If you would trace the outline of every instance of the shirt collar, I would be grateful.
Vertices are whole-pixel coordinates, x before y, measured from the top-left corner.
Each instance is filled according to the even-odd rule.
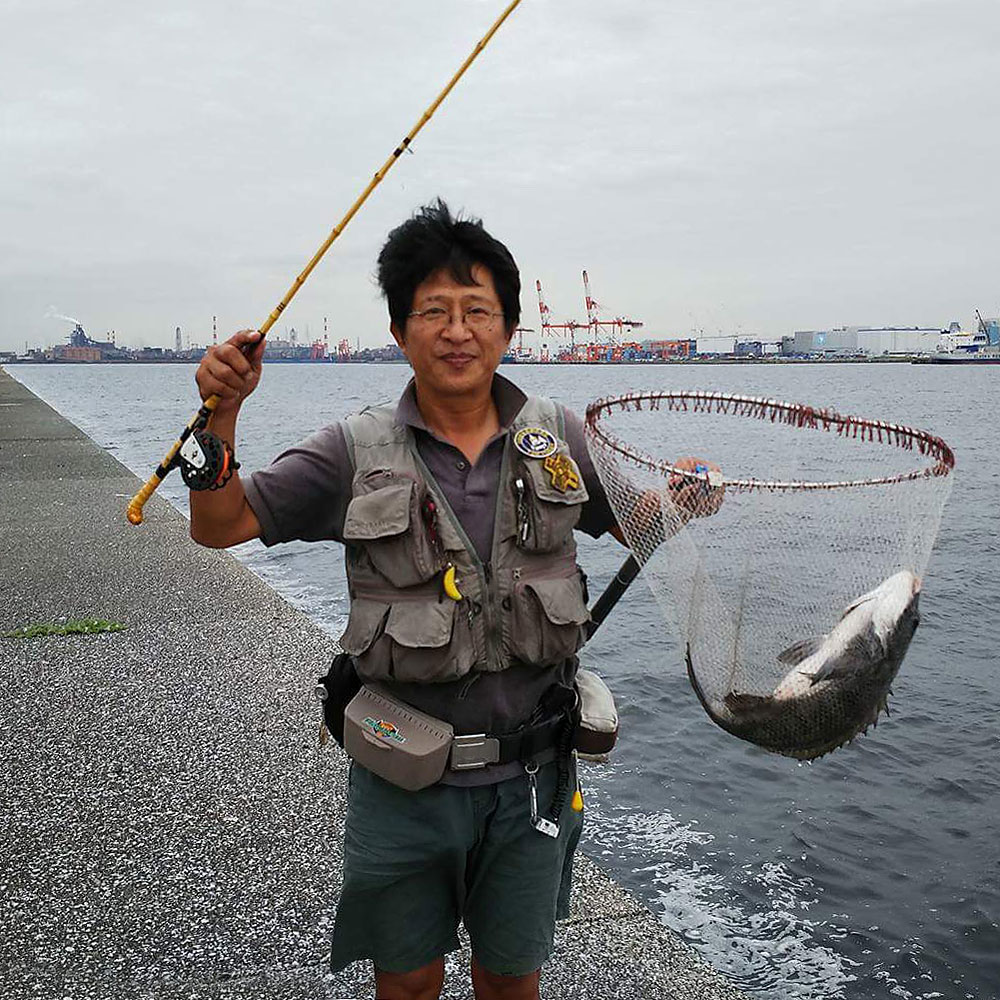
[[[512,382],[496,372],[493,377],[491,392],[499,417],[501,434],[507,432],[527,401],[527,397],[523,391]],[[416,399],[415,380],[411,378],[399,399],[395,413],[395,419],[398,424],[432,433],[426,424],[419,410]]]

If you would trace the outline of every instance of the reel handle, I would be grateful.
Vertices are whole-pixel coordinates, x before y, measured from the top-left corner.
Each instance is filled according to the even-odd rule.
[[[221,396],[213,395],[204,401],[201,407],[191,418],[164,458],[144,484],[140,490],[131,500],[127,508],[126,515],[129,522],[135,526],[143,522],[143,507],[176,463],[178,453],[185,442],[194,431],[205,427],[209,419],[221,400]]]

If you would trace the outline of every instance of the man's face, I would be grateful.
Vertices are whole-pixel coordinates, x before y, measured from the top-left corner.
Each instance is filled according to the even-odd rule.
[[[426,315],[409,317],[402,332],[393,324],[392,333],[413,368],[419,390],[438,396],[454,397],[478,393],[491,385],[493,376],[508,345],[506,326],[490,270],[481,265],[474,265],[471,272],[476,285],[461,285],[446,270],[433,273],[415,289],[411,310]],[[479,316],[467,323],[462,320],[467,316],[474,317],[477,311]],[[444,323],[438,310],[443,310],[448,318]],[[485,318],[482,312],[497,314]]]

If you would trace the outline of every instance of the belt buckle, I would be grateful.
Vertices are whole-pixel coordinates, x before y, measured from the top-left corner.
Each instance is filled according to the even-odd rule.
[[[484,734],[453,736],[449,766],[453,770],[459,770],[480,769],[499,762],[500,754],[500,747],[499,740],[494,737],[489,737]]]

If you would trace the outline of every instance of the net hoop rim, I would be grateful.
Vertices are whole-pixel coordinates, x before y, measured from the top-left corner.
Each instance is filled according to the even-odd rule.
[[[586,431],[608,448],[634,463],[664,476],[677,475],[709,483],[709,474],[695,473],[656,459],[623,441],[600,425],[601,417],[615,409],[626,410],[658,409],[666,402],[666,409],[675,411],[714,412],[764,419],[810,429],[830,431],[835,429],[838,436],[889,444],[905,450],[916,449],[935,460],[933,465],[890,476],[836,481],[803,481],[723,478],[722,487],[739,492],[754,491],[829,490],[894,484],[934,477],[946,477],[954,470],[955,460],[953,450],[939,437],[921,429],[874,419],[840,414],[830,409],[766,398],[716,392],[691,390],[674,392],[636,392],[597,400],[586,407],[585,423]]]

